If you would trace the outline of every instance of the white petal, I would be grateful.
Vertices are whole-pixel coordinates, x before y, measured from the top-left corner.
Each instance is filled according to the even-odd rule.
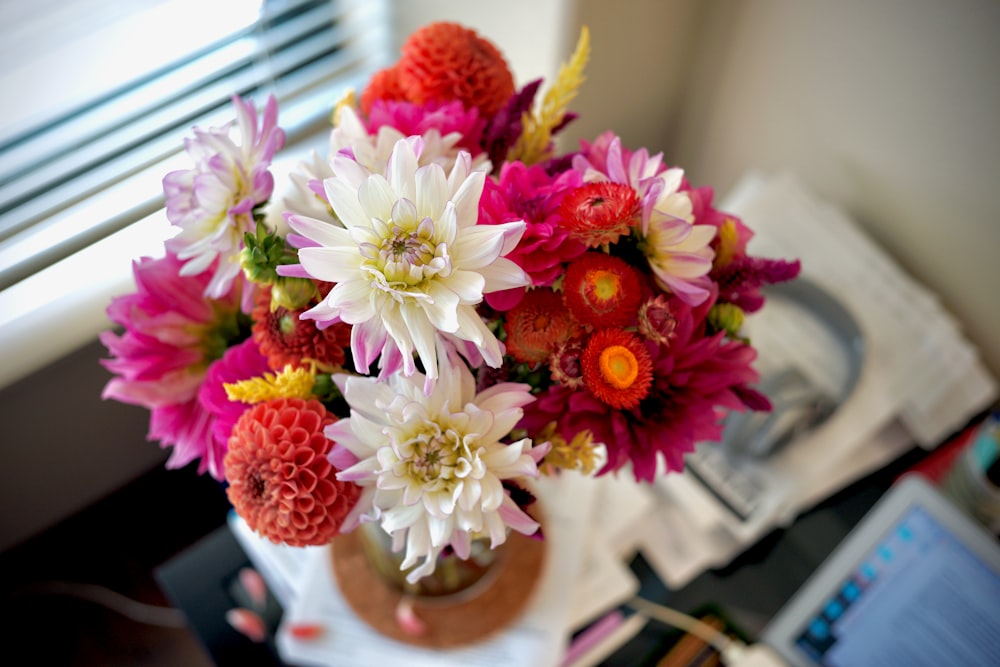
[[[443,170],[439,165],[431,164],[420,168],[416,173],[416,189],[417,197],[416,201],[418,214],[421,218],[428,217],[436,221],[440,218],[448,201],[448,194],[447,180]]]
[[[288,218],[288,225],[296,232],[324,246],[342,246],[349,247],[355,245],[344,228],[313,218],[297,215],[293,215]]]
[[[372,174],[359,189],[358,196],[361,205],[369,217],[377,217],[387,221],[390,217],[393,205],[399,198],[384,177]]]
[[[412,358],[413,350],[413,343],[409,329],[404,320],[399,307],[395,306],[392,302],[388,302],[381,312],[383,322],[389,337],[398,349],[401,356],[404,368],[404,374],[408,376],[413,374],[416,369]]]
[[[490,411],[496,414],[504,411],[522,407],[534,401],[535,397],[530,392],[530,385],[518,383],[498,383],[480,392],[476,397],[476,403],[481,409]]]
[[[372,458],[368,458],[360,461],[356,464],[336,474],[337,479],[341,481],[352,481],[359,484],[373,481],[378,470],[379,466],[376,460]]]
[[[418,166],[417,157],[409,143],[404,139],[396,142],[389,159],[386,170],[386,177],[393,190],[402,197],[412,201],[416,201],[416,180],[415,176]]]
[[[334,177],[324,181],[324,188],[332,209],[339,220],[347,227],[359,225],[366,226],[369,217],[361,205],[358,196],[358,189],[342,179]]]
[[[485,279],[484,294],[531,285],[531,279],[518,265],[501,256],[490,265],[477,270]]]
[[[408,528],[425,517],[425,512],[421,504],[413,505],[396,505],[384,512],[381,523],[382,527],[386,532],[391,533],[401,529]]]
[[[484,459],[489,468],[494,471],[507,468],[514,465],[522,456],[522,448],[521,444],[498,444],[489,448]]]
[[[497,512],[487,512],[483,516],[485,527],[491,538],[491,548],[495,548],[502,544],[506,541],[507,533],[507,527]]]
[[[351,333],[351,350],[357,370],[367,374],[370,365],[381,353],[385,344],[387,333],[379,318],[372,318],[367,321],[353,325]]]
[[[453,521],[451,517],[441,518],[431,515],[427,517],[427,523],[430,536],[431,545],[438,548],[443,547],[451,536]]]
[[[356,324],[365,322],[376,316],[376,312],[373,301],[373,295],[370,285],[362,280],[346,280],[335,285],[327,297],[327,301],[338,308],[341,319],[348,324]]]
[[[364,454],[369,457],[374,451],[387,446],[389,444],[388,439],[384,432],[385,423],[377,419],[373,420],[365,416],[358,411],[354,411],[351,417],[346,420],[339,420],[349,422],[352,431],[360,441],[368,445],[369,451]]]
[[[448,288],[455,280],[446,282],[438,280],[429,281],[426,290],[431,299],[419,302],[427,318],[436,329],[450,333],[455,332],[458,328],[457,309],[461,299],[460,295]]]
[[[300,249],[298,254],[300,262],[307,272],[316,279],[325,281],[338,283],[358,278],[362,258],[358,251],[357,247],[310,247]]]
[[[500,505],[505,495],[502,485],[498,478],[490,473],[481,479],[482,489],[481,506],[483,512],[491,512],[496,510]]]
[[[467,479],[464,483],[463,493],[458,499],[458,506],[462,509],[467,511],[473,509],[477,504],[481,497],[482,489],[479,479]]]
[[[712,263],[711,259],[688,253],[672,252],[663,258],[658,258],[655,262],[654,270],[658,268],[667,273],[678,278],[690,280],[708,274],[711,269]]]
[[[477,171],[470,174],[461,184],[452,198],[456,209],[458,227],[466,228],[475,225],[478,219],[478,207],[484,186],[486,174],[482,172]]]
[[[503,230],[496,225],[479,225],[464,229],[456,241],[449,247],[449,251],[456,264],[465,269],[478,269],[489,265],[499,257],[504,247],[504,237]]]

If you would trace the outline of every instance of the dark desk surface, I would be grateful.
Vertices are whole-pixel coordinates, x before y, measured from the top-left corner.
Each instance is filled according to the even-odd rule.
[[[709,604],[717,607],[751,636],[755,636],[882,495],[900,473],[927,456],[925,451],[915,449],[890,465],[853,484],[798,518],[790,528],[773,531],[725,567],[704,573],[681,590],[667,590],[640,555],[630,564],[641,580],[641,595],[688,613]],[[232,583],[238,571],[251,563],[227,527],[223,527],[157,570],[157,578],[167,595],[183,612],[218,665],[282,665],[272,644],[254,644],[230,628],[223,615],[237,604],[232,593]],[[654,664],[673,630],[652,620],[636,637],[603,663],[609,667],[634,667]],[[270,618],[275,627],[279,618]]]

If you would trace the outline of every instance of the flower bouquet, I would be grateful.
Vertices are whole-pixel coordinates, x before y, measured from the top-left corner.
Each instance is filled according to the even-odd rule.
[[[384,532],[410,585],[434,574],[442,557],[468,559],[482,542],[496,549],[514,532],[530,536],[540,531],[529,479],[570,469],[601,476],[627,469],[640,483],[681,468],[698,441],[719,440],[727,411],[769,410],[768,399],[753,388],[755,350],[741,334],[742,319],[763,305],[762,285],[795,278],[799,263],[753,257],[745,250],[752,233],[738,218],[714,209],[711,188],[690,186],[682,171],[644,149],[630,150],[611,131],[568,152],[557,152],[555,137],[575,116],[568,108],[581,84],[590,49],[587,30],[543,96],[539,80],[518,88],[501,52],[487,40],[461,25],[442,22],[418,30],[405,42],[398,63],[377,73],[359,96],[350,93],[336,105],[328,155],[300,163],[278,197],[269,167],[284,142],[273,97],[259,114],[252,102],[234,97],[234,125],[195,131],[185,144],[193,166],[164,177],[167,219],[178,229],[161,256],[134,262],[136,293],[114,299],[107,313],[120,330],[103,333],[112,378],[103,395],[151,410],[149,438],[173,448],[167,467],[196,465],[225,485],[234,508],[253,530],[272,541],[296,546],[329,544],[365,524]]]

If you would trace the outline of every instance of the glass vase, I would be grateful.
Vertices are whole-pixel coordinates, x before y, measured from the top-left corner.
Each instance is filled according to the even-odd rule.
[[[499,573],[507,556],[507,542],[492,550],[488,539],[477,539],[472,541],[469,557],[463,560],[449,550],[438,556],[434,571],[413,583],[407,581],[406,576],[413,568],[402,570],[401,566],[404,556],[404,549],[397,552],[392,551],[392,538],[376,523],[364,523],[357,528],[360,545],[367,561],[378,577],[391,588],[412,598],[421,598],[428,602],[434,600],[448,601],[473,595],[491,582]]]

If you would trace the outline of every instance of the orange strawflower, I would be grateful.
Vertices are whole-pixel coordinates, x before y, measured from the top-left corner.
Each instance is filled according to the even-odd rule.
[[[558,294],[547,288],[528,290],[522,301],[507,313],[505,324],[507,353],[520,362],[534,364],[546,361],[551,353],[564,343],[578,334],[579,326],[568,311],[563,307],[562,300]]]
[[[637,272],[622,259],[599,252],[588,252],[573,261],[567,269],[563,285],[564,301],[577,320],[595,327],[615,327],[628,325],[636,316],[641,298],[640,278]]]
[[[587,342],[582,358],[584,384],[599,400],[616,409],[630,409],[639,405],[640,401],[648,395],[653,380],[651,359],[649,353],[640,339],[631,333],[620,329],[605,329],[595,333]]]
[[[629,185],[611,182],[591,182],[571,191],[561,202],[560,210],[563,228],[569,231],[571,237],[593,248],[603,245],[615,243],[621,236],[629,234],[632,226],[640,214],[640,203],[636,191]]]
[[[459,100],[467,107],[476,107],[486,117],[491,117],[504,105],[515,92],[514,79],[502,54],[491,42],[481,37],[474,31],[456,23],[436,22],[414,32],[403,45],[401,58],[396,67],[399,86],[406,100],[418,104]]]

